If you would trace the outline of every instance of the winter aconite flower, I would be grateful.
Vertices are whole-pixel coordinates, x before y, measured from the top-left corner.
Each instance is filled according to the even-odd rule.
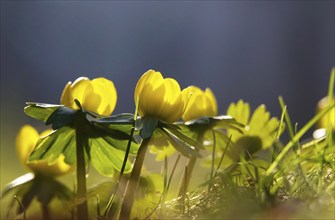
[[[184,108],[184,102],[182,98],[181,91],[180,87],[177,81],[171,78],[163,78],[162,74],[153,70],[150,70],[145,73],[142,76],[139,80],[136,86],[134,96],[136,104],[138,100],[138,111],[140,116],[145,116],[157,118],[166,122],[171,123],[175,122],[181,118]]]
[[[218,113],[217,101],[212,91],[208,88],[207,87],[204,91],[199,88],[195,86],[190,86],[188,87],[182,91],[182,95],[184,100],[186,104],[186,107],[184,112],[181,118],[185,121],[193,120],[204,116],[216,116]]]
[[[105,78],[97,78],[90,80],[86,77],[80,77],[73,82],[68,82],[63,90],[60,103],[73,109],[77,109],[79,108],[74,101],[76,99],[80,102],[82,107],[87,110],[98,114],[104,116],[109,116],[113,111],[115,107],[117,99],[117,93],[113,82]]]
[[[48,176],[55,176],[64,174],[72,171],[72,167],[64,162],[64,155],[61,154],[57,160],[50,164],[45,160],[40,160],[31,162],[27,162],[29,156],[34,149],[39,138],[47,135],[51,133],[51,130],[47,130],[39,134],[32,126],[28,125],[24,125],[20,130],[16,137],[16,148],[17,154],[22,164],[27,165],[34,173],[38,174],[42,174]]]

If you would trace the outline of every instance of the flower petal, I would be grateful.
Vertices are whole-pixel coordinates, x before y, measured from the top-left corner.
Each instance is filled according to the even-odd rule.
[[[71,94],[73,99],[71,103],[70,107],[74,109],[79,109],[74,101],[74,99],[76,99],[81,103],[85,102],[84,101],[85,96],[93,92],[93,87],[91,84],[90,80],[86,77],[79,77],[79,78],[75,80],[73,84],[71,86]]]
[[[209,101],[211,108],[211,116],[216,116],[218,113],[218,109],[217,102],[216,98],[214,94],[210,88],[206,88],[205,92],[205,96],[210,99],[209,100]]]
[[[92,80],[91,83],[93,87],[94,93],[99,95],[101,98],[100,104],[97,109],[97,113],[106,116],[110,115],[113,111],[116,105],[117,99],[117,92],[113,82],[105,78],[100,77],[102,78],[97,78]]]
[[[144,116],[156,117],[160,119],[171,123],[177,121],[181,116],[184,107],[180,87],[176,80],[169,78],[164,79],[161,73],[150,70],[145,73],[141,77],[138,82],[135,89],[134,96],[135,103],[137,103],[137,99],[139,99],[138,108],[139,115]]]
[[[69,81],[64,88],[62,92],[60,103],[63,105],[67,106],[71,106],[73,101],[73,98],[71,94],[71,82]]]
[[[74,166],[71,166],[67,164],[64,162],[65,158],[65,157],[62,153],[58,158],[57,160],[50,164],[48,164],[48,162],[44,160],[39,161],[35,161],[27,163],[27,164],[35,173],[42,174],[46,176],[56,176],[65,174],[70,172],[74,170]]]
[[[186,104],[186,107],[184,112],[182,118],[185,121],[196,119],[200,117],[207,116],[213,116],[217,115],[218,110],[217,109],[217,105],[215,97],[211,90],[208,88],[204,91],[203,91],[199,88],[195,86],[190,86],[185,89],[182,92],[183,99]]]
[[[25,165],[29,156],[34,149],[39,137],[39,135],[35,128],[29,125],[24,125],[20,130],[17,135],[16,138],[16,151],[21,163]]]

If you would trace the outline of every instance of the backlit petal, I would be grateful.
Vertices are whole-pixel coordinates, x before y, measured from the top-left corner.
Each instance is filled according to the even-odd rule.
[[[208,97],[210,101],[210,105],[212,110],[212,116],[216,116],[218,113],[218,109],[217,102],[216,98],[214,94],[211,90],[210,88],[206,88],[205,93],[206,97]]]
[[[117,95],[115,87],[113,82],[105,78],[98,78],[90,80],[86,77],[80,77],[73,82],[74,83],[69,82],[63,90],[61,98],[61,104],[62,104],[76,110],[79,109],[77,105],[74,101],[76,99],[80,102],[82,107],[87,110],[91,111],[104,116],[109,116],[113,111],[115,107],[117,99]]]
[[[215,97],[211,90],[208,88],[204,91],[203,91],[199,88],[195,86],[190,86],[188,87],[182,91],[183,99],[186,104],[185,110],[183,114],[182,119],[185,121],[192,120],[205,116],[216,116],[218,111],[217,109],[217,105]]]
[[[163,80],[163,78],[160,72],[156,72],[153,70],[149,70],[145,73],[144,73],[138,81],[137,85],[136,85],[134,94],[134,98],[135,104],[137,100],[135,99],[138,97],[142,90],[144,86],[145,86],[148,84],[154,84]]]
[[[73,99],[77,99],[80,103],[83,103],[85,97],[93,91],[93,88],[89,79],[85,77],[79,77],[79,78],[75,80],[73,84],[71,86],[71,91],[72,97]],[[78,109],[77,105],[73,102],[71,102],[73,103],[69,106],[74,109]]]
[[[63,105],[67,106],[71,106],[73,101],[73,98],[71,94],[71,82],[68,82],[64,88],[62,92],[60,103]]]
[[[141,77],[138,82],[135,89],[134,96],[135,103],[137,102],[137,98],[139,99],[138,108],[139,115],[144,116],[155,117],[160,119],[171,123],[177,121],[181,117],[184,107],[180,87],[176,80],[169,78],[164,79],[161,73],[150,70],[145,73]]]
[[[106,116],[110,115],[113,111],[115,107],[117,100],[117,92],[113,82],[105,78],[96,78],[91,81],[93,88],[94,93],[99,95],[101,98],[100,104],[97,109],[96,111],[98,111],[96,113]]]

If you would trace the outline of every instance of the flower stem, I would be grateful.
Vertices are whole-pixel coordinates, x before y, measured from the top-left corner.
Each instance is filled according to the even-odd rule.
[[[50,218],[50,213],[47,205],[46,204],[42,204],[41,207],[43,216],[43,220],[49,220]]]
[[[76,175],[77,179],[77,196],[79,200],[79,202],[77,205],[77,215],[78,219],[83,220],[87,220],[88,218],[88,208],[86,194],[86,174],[85,155],[84,148],[87,143],[88,145],[88,140],[83,134],[83,132],[80,126],[76,126],[76,145],[77,171]]]
[[[135,194],[138,184],[142,167],[146,153],[150,139],[151,138],[146,138],[148,139],[143,139],[136,158],[133,169],[130,175],[130,176],[126,190],[123,201],[121,206],[121,210],[120,214],[119,219],[122,220],[130,219],[130,216],[133,203],[135,198]]]
[[[113,218],[117,215],[117,213],[119,210],[119,201],[121,201],[125,191],[125,184],[128,178],[124,178],[124,171],[126,167],[127,162],[131,146],[132,140],[135,130],[135,122],[131,131],[129,140],[128,141],[127,148],[122,166],[120,172],[117,184],[116,184],[114,193],[113,193],[108,202],[104,217]]]
[[[184,174],[182,178],[182,182],[179,188],[178,196],[183,196],[187,192],[189,184],[190,184],[190,180],[197,160],[197,158],[195,157],[191,158],[190,158],[185,168],[185,170]],[[197,138],[197,141],[200,143],[202,143],[203,136],[203,132],[200,132]]]

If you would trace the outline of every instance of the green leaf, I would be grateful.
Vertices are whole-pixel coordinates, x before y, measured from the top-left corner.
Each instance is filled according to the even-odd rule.
[[[231,149],[230,147],[227,151],[227,155],[235,161],[239,161],[239,160],[241,157],[242,156],[246,158],[250,159],[250,155],[254,154],[256,152],[262,148],[262,142],[259,136],[243,136],[237,140],[236,143],[233,143]]]
[[[63,105],[55,105],[51,104],[39,103],[28,102],[25,104],[29,105],[24,108],[24,112],[29,116],[38,120],[40,120],[46,122],[50,115],[56,110]]]
[[[176,150],[173,143],[169,137],[160,129],[156,129],[150,139],[149,145],[149,149],[150,153],[155,154],[156,156],[155,160],[157,161],[161,161],[165,159],[165,157],[169,157],[173,155],[176,151]]]
[[[62,106],[61,106],[52,113],[49,117],[46,122],[46,125],[52,124],[52,128],[55,130],[56,130],[64,126],[67,126],[72,124],[76,116],[78,111],[72,109],[68,107]]]
[[[238,122],[232,117],[228,115],[221,115],[219,116],[207,117],[202,117],[195,120],[188,121],[184,123],[184,124],[188,126],[193,127],[196,129],[199,129],[199,127],[204,129],[208,129],[213,127],[220,128],[228,128],[235,129],[240,132],[242,132],[242,130],[241,130],[244,126],[244,125]]]
[[[138,121],[141,123],[142,123],[142,127],[140,131],[140,135],[143,139],[147,139],[147,138],[151,137],[155,129],[157,128],[159,120],[156,118],[142,118],[137,120]]]
[[[169,137],[175,148],[178,151],[182,154],[187,157],[201,157],[201,156],[198,151],[202,148],[202,145],[196,141],[188,137],[177,130],[171,127],[165,127],[169,125],[165,124],[164,127],[161,127],[162,131]]]
[[[245,125],[248,123],[250,114],[250,108],[249,104],[244,102],[243,100],[240,100],[236,103],[231,103],[227,110],[227,115],[229,115],[236,119],[239,122]]]
[[[75,149],[76,145],[75,140],[75,130],[72,128],[66,126],[39,140],[37,144],[35,149],[30,156],[28,161],[31,162],[37,160],[46,160],[50,163],[54,162],[58,158],[60,154],[64,154],[65,158],[65,162],[69,164],[74,164],[76,160],[75,153]]]
[[[195,148],[199,149],[203,148],[202,144],[195,140],[185,135],[177,129],[176,130],[175,126],[171,126],[168,124],[164,124],[162,127],[163,130],[168,132],[168,133],[172,135],[179,140],[189,146],[195,147]]]
[[[134,122],[134,115],[129,113],[122,113],[124,114],[120,114],[107,117],[94,117],[90,114],[86,114],[88,115],[86,116],[87,120],[94,123],[105,124],[133,124]]]
[[[101,138],[104,138],[106,142],[107,142],[112,146],[115,148],[125,152],[127,149],[128,140],[122,139],[118,139],[114,137],[110,136],[105,136]],[[138,153],[137,152],[139,148],[139,144],[132,142],[130,148],[129,153],[134,155]]]
[[[91,162],[94,168],[101,174],[107,176],[112,176],[114,173],[114,169],[118,171],[120,171],[122,166],[125,154],[125,152],[110,146],[110,144],[103,138],[93,138],[89,140],[90,146],[90,151],[89,149],[90,154]],[[131,170],[131,165],[129,161],[128,161],[124,172],[128,174]]]
[[[129,139],[132,141],[130,151],[131,154],[136,154],[139,147],[139,141],[134,137],[130,137],[130,133],[126,133],[122,130],[116,130],[118,129],[123,128],[126,126],[128,126],[127,130],[132,128],[132,125],[127,125],[113,126],[113,129],[107,126],[103,126],[106,124],[93,124],[92,128],[89,132],[89,138],[92,139],[99,137],[104,138],[106,142],[108,142],[111,146],[123,151],[126,151]]]

